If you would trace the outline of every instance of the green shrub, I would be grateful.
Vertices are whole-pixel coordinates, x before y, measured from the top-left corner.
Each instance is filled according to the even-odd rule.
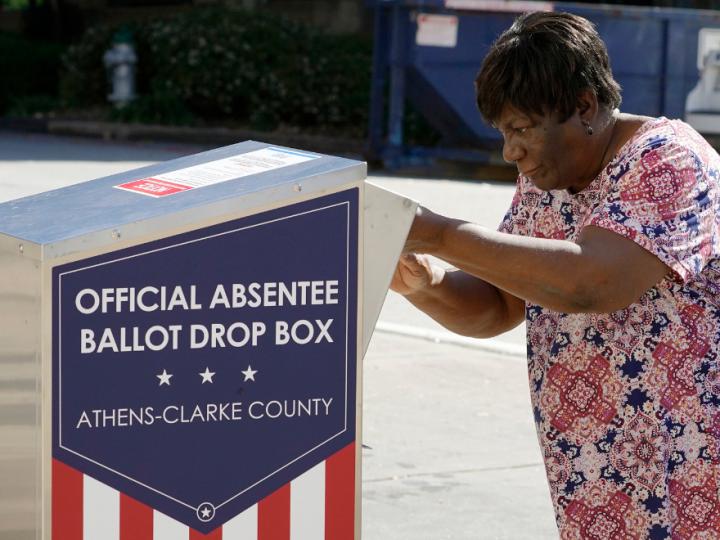
[[[112,113],[111,118],[122,121],[176,124],[211,123],[248,126],[262,130],[281,128],[360,138],[367,132],[372,54],[372,41],[366,37],[327,35],[313,28],[265,12],[196,7],[166,19],[135,24],[132,30],[138,58],[137,86],[140,97],[133,103]],[[63,59],[61,94],[64,101],[78,107],[107,104],[108,84],[102,58],[119,28],[102,26],[89,29],[80,42],[70,47]],[[406,140],[419,144],[435,144],[439,136],[412,107],[407,107]]]
[[[0,115],[4,112],[14,103],[28,96],[35,95],[56,96],[58,91],[58,76],[60,65],[60,58],[64,49],[62,45],[26,39],[18,35],[6,33],[0,33],[0,88]]]
[[[134,40],[138,55],[138,91],[148,97],[144,101],[160,105],[163,96],[171,96],[173,104],[165,116],[181,115],[184,124],[188,119],[183,112],[211,122],[238,123],[265,130],[286,126],[308,129],[338,131],[360,137],[366,130],[371,68],[371,41],[367,39],[351,36],[327,36],[316,30],[268,13],[212,8],[196,9],[162,20],[138,24],[134,27]],[[64,58],[61,94],[64,100],[77,106],[88,106],[106,102],[107,82],[101,56],[110,45],[116,28],[98,27],[88,31],[80,42],[70,48]],[[120,117],[132,116],[137,121],[149,121],[145,114],[154,115],[153,108],[139,103],[126,111],[115,114]]]
[[[192,125],[196,120],[180,97],[174,92],[161,89],[154,89],[149,93],[140,96],[135,100],[121,108],[114,108],[110,116],[110,120],[134,123],[145,123],[175,125]]]
[[[113,36],[117,29],[110,26],[97,26],[87,30],[79,42],[69,47],[62,58],[61,74],[59,88],[61,99],[71,107],[94,105],[106,103],[108,90],[106,70],[103,64],[103,54],[111,45]]]
[[[19,97],[12,99],[8,107],[7,112],[9,115],[17,117],[27,117],[39,114],[51,113],[62,108],[62,105],[56,96],[39,94],[32,94]]]

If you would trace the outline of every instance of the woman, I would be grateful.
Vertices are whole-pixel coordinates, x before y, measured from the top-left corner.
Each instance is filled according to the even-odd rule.
[[[517,166],[519,175],[514,201],[498,232],[419,209],[393,280],[393,289],[454,332],[477,337],[491,337],[527,321],[529,378],[536,424],[561,537],[606,539],[645,538],[720,538],[720,359],[720,157],[692,128],[679,121],[619,113],[620,89],[612,76],[606,49],[591,23],[581,17],[560,13],[536,13],[522,16],[493,45],[475,82],[480,113],[503,134],[503,158]],[[448,272],[433,264],[425,253],[444,259],[459,270]]]

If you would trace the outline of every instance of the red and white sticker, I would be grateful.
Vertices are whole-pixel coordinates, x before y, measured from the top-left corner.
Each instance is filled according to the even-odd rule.
[[[157,198],[175,194],[180,192],[207,186],[246,176],[257,174],[316,159],[322,156],[286,149],[270,147],[239,155],[141,179],[114,186],[116,188]]]
[[[169,195],[190,189],[190,187],[165,181],[155,178],[146,178],[115,186],[117,188],[129,191],[135,192],[154,197],[160,197]]]
[[[422,46],[428,46],[454,48],[457,44],[459,20],[457,16],[449,15],[419,14],[417,20],[416,44]]]

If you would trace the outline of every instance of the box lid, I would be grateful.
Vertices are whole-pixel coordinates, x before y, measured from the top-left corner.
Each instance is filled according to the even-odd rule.
[[[330,189],[352,182],[362,181],[367,173],[364,162],[292,149],[255,141],[241,143],[168,161],[0,204],[0,234],[40,245],[54,244],[70,239],[162,217],[184,213],[220,202],[231,202],[234,207],[247,209],[259,204],[268,205],[274,200],[285,200],[294,192],[302,191],[306,194]]]

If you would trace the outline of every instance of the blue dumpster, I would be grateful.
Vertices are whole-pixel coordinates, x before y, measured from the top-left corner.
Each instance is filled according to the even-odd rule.
[[[556,2],[504,2],[480,0],[368,0],[375,13],[375,42],[369,137],[369,159],[381,161],[390,168],[431,160],[435,158],[488,162],[492,152],[500,147],[500,134],[483,122],[476,109],[473,82],[479,68],[492,43],[504,29],[509,27],[520,9],[551,9],[576,13],[594,22],[607,45],[614,73],[623,90],[622,111],[653,116],[683,117],[686,96],[698,81],[698,34],[701,28],[720,28],[719,11],[601,5]],[[402,132],[407,101],[411,103],[442,137],[438,147],[426,148],[408,145]]]

